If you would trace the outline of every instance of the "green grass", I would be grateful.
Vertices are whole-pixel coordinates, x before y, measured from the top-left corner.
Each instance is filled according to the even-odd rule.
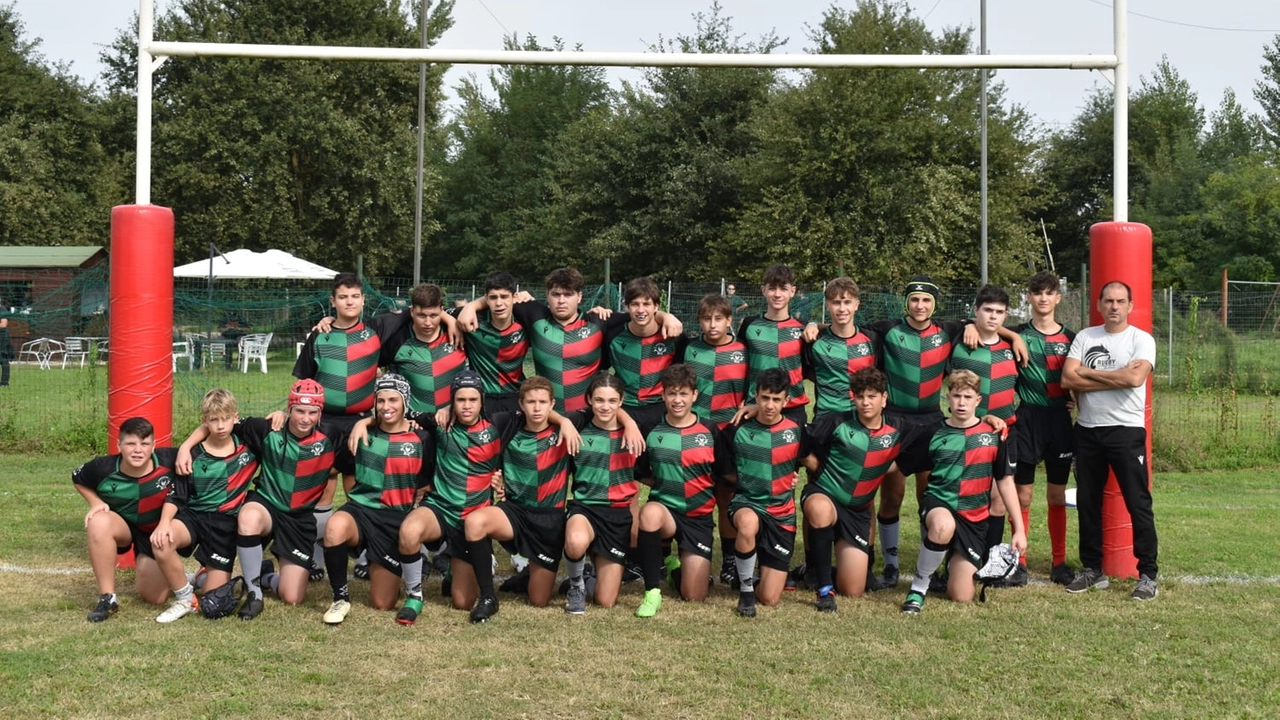
[[[1101,717],[1268,717],[1280,703],[1280,657],[1273,652],[1280,636],[1274,617],[1280,609],[1280,557],[1269,550],[1280,545],[1280,489],[1274,486],[1275,471],[1157,475],[1154,488],[1163,573],[1160,598],[1144,605],[1127,599],[1133,581],[1116,581],[1111,589],[1076,598],[1043,583],[1016,590],[993,590],[987,604],[960,606],[931,596],[921,617],[904,617],[897,611],[906,587],[858,600],[841,599],[839,614],[823,617],[812,610],[810,593],[790,593],[751,622],[734,616],[735,596],[718,585],[705,605],[667,599],[657,619],[634,619],[640,588],[627,585],[618,608],[569,619],[558,607],[537,610],[506,596],[499,616],[486,626],[470,627],[464,613],[445,608],[434,576],[428,583],[428,603],[416,627],[400,628],[389,614],[369,609],[364,583],[353,581],[356,608],[344,626],[329,629],[320,622],[328,587],[312,587],[305,605],[289,609],[268,598],[267,612],[253,623],[189,618],[167,627],[151,621],[157,611],[134,597],[128,572],[121,574],[122,608],[115,618],[96,626],[83,619],[96,596],[83,547],[83,503],[70,487],[69,472],[82,458],[64,455],[6,456],[8,470],[0,481],[0,565],[68,569],[70,574],[0,573],[0,708],[29,717],[108,716],[253,716],[678,717]],[[1042,579],[1048,569],[1041,485],[1033,508],[1032,573]],[[919,542],[911,522],[904,522],[903,560],[910,568]],[[1214,576],[1249,576],[1247,582],[1205,581]]]

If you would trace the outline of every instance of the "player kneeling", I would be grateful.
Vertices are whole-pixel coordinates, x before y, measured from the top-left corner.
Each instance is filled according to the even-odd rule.
[[[1002,518],[989,516],[993,483],[1008,509],[1013,531],[1011,546],[1020,553],[1025,553],[1027,544],[1015,487],[1008,464],[1004,439],[974,415],[982,400],[979,377],[969,370],[951,372],[947,397],[951,417],[932,427],[927,448],[932,471],[921,502],[921,520],[925,530],[914,580],[902,608],[903,613],[918,614],[923,606],[930,576],[941,564],[948,549],[954,551],[949,565],[947,595],[956,602],[971,602],[975,594],[974,573],[985,563],[987,554],[986,529],[987,522],[1002,522]]]

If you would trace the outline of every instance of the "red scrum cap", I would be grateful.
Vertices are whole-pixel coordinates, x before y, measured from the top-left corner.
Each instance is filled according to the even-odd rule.
[[[323,408],[324,400],[324,391],[321,385],[313,379],[300,379],[292,385],[288,398],[287,405],[290,409],[296,405]]]

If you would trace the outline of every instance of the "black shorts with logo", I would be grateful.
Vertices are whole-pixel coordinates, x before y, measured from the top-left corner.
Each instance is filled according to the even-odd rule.
[[[715,521],[713,513],[694,517],[668,509],[676,525],[675,539],[680,553],[686,552],[700,556],[710,560],[712,556],[714,525]]]
[[[927,513],[934,508],[940,508],[951,512],[956,528],[949,546],[956,556],[972,564],[976,568],[980,568],[985,564],[987,555],[986,530],[989,519],[977,522],[969,521],[957,512],[935,498],[925,495],[922,501],[920,511],[920,520],[923,525]]]
[[[198,512],[184,507],[175,515],[175,520],[182,522],[191,538],[191,544],[178,550],[179,554],[184,557],[190,557],[193,553],[200,563],[210,569],[226,572],[233,571],[236,555],[237,517],[218,512]]]
[[[1017,484],[1033,484],[1036,467],[1041,461],[1048,467],[1069,467],[1074,459],[1074,429],[1069,412],[1065,406],[1046,407],[1023,404],[1019,407],[1016,437],[1011,439],[1016,451],[1017,469],[1014,476]],[[1048,477],[1066,481],[1069,475],[1052,473]]]
[[[313,565],[313,553],[317,532],[314,511],[306,510],[295,514],[282,511],[272,505],[255,493],[249,493],[245,503],[258,503],[266,509],[270,517],[272,525],[271,536],[271,550],[280,561],[302,566],[310,569]]]
[[[386,508],[368,508],[349,501],[334,511],[348,513],[355,521],[359,537],[359,546],[367,550],[367,556],[370,562],[375,562],[397,575],[401,575],[401,563],[402,555],[399,550],[399,529],[406,515],[402,510]]]
[[[842,504],[814,483],[807,483],[802,493],[802,504],[812,495],[820,495],[828,499],[836,510],[835,537],[836,542],[843,541],[865,554],[870,554],[871,542],[871,519],[873,511],[873,503],[869,503],[860,508],[850,508]]]
[[[509,553],[522,555],[538,565],[553,572],[557,571],[564,547],[565,511],[559,508],[533,508],[503,501],[495,505],[505,513],[513,530],[513,540],[501,544]]]
[[[579,515],[585,517],[590,524],[594,534],[589,553],[596,557],[614,563],[624,563],[631,544],[631,531],[633,519],[629,508],[587,504],[576,501],[570,501],[567,514],[569,518]]]
[[[794,553],[795,537],[795,530],[787,530],[777,520],[767,513],[747,505],[730,506],[729,513],[731,520],[738,512],[754,512],[759,522],[755,540],[755,549],[760,566],[785,572],[789,570],[791,560]]]

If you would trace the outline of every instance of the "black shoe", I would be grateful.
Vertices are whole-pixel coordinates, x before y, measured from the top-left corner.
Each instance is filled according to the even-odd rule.
[[[824,613],[836,613],[837,607],[834,590],[829,590],[825,593],[818,593],[815,605],[817,611]]]
[[[451,570],[450,572],[446,573],[441,582],[441,595],[447,598],[451,596],[452,578]]]
[[[735,560],[731,558],[727,558],[723,560],[719,575],[720,583],[736,589],[740,587],[740,581]]]
[[[807,564],[803,563],[793,568],[789,571],[784,590],[795,590],[802,586],[809,587],[809,581]]]
[[[895,588],[899,581],[900,574],[898,565],[885,565],[881,577],[881,584],[883,588]]]
[[[737,609],[738,616],[751,618],[756,616],[756,597],[754,591],[744,591],[739,593],[739,600]]]
[[[446,552],[442,552],[436,554],[430,563],[430,569],[443,577],[447,575],[451,569],[451,556]]]
[[[1052,566],[1050,578],[1053,583],[1065,586],[1070,585],[1075,578],[1075,572],[1065,563]]]
[[[875,592],[885,589],[885,586],[880,575],[874,572],[872,568],[868,567],[868,571],[865,588],[865,591],[870,592]]]
[[[363,580],[368,580],[370,576],[369,563],[365,563],[363,564],[358,564],[354,565],[352,574],[355,578]]]
[[[500,584],[498,589],[503,592],[519,594],[524,594],[528,592],[529,579],[530,575],[528,565],[526,567],[514,575],[506,579]]]
[[[469,618],[471,623],[476,624],[487,622],[491,618],[496,615],[499,609],[499,602],[497,598],[493,596],[480,597],[475,606],[470,612]]]
[[[941,595],[945,595],[947,591],[948,579],[946,573],[935,572],[929,579],[928,592]]]
[[[252,595],[248,595],[238,611],[238,616],[241,620],[250,621],[254,619],[264,611],[264,600]]]
[[[86,619],[90,622],[102,622],[106,620],[113,614],[118,611],[119,606],[117,601],[113,598],[111,594],[100,595],[94,608],[88,614]]]
[[[643,572],[641,566],[629,560],[625,563],[622,579],[622,583],[630,582],[639,580],[643,580]]]
[[[310,570],[309,580],[312,582],[319,582],[324,580],[326,576],[326,570],[322,567],[313,567]]]
[[[1005,581],[1005,587],[1025,587],[1028,583],[1028,574],[1027,567],[1019,563],[1017,568],[1013,571]]]

